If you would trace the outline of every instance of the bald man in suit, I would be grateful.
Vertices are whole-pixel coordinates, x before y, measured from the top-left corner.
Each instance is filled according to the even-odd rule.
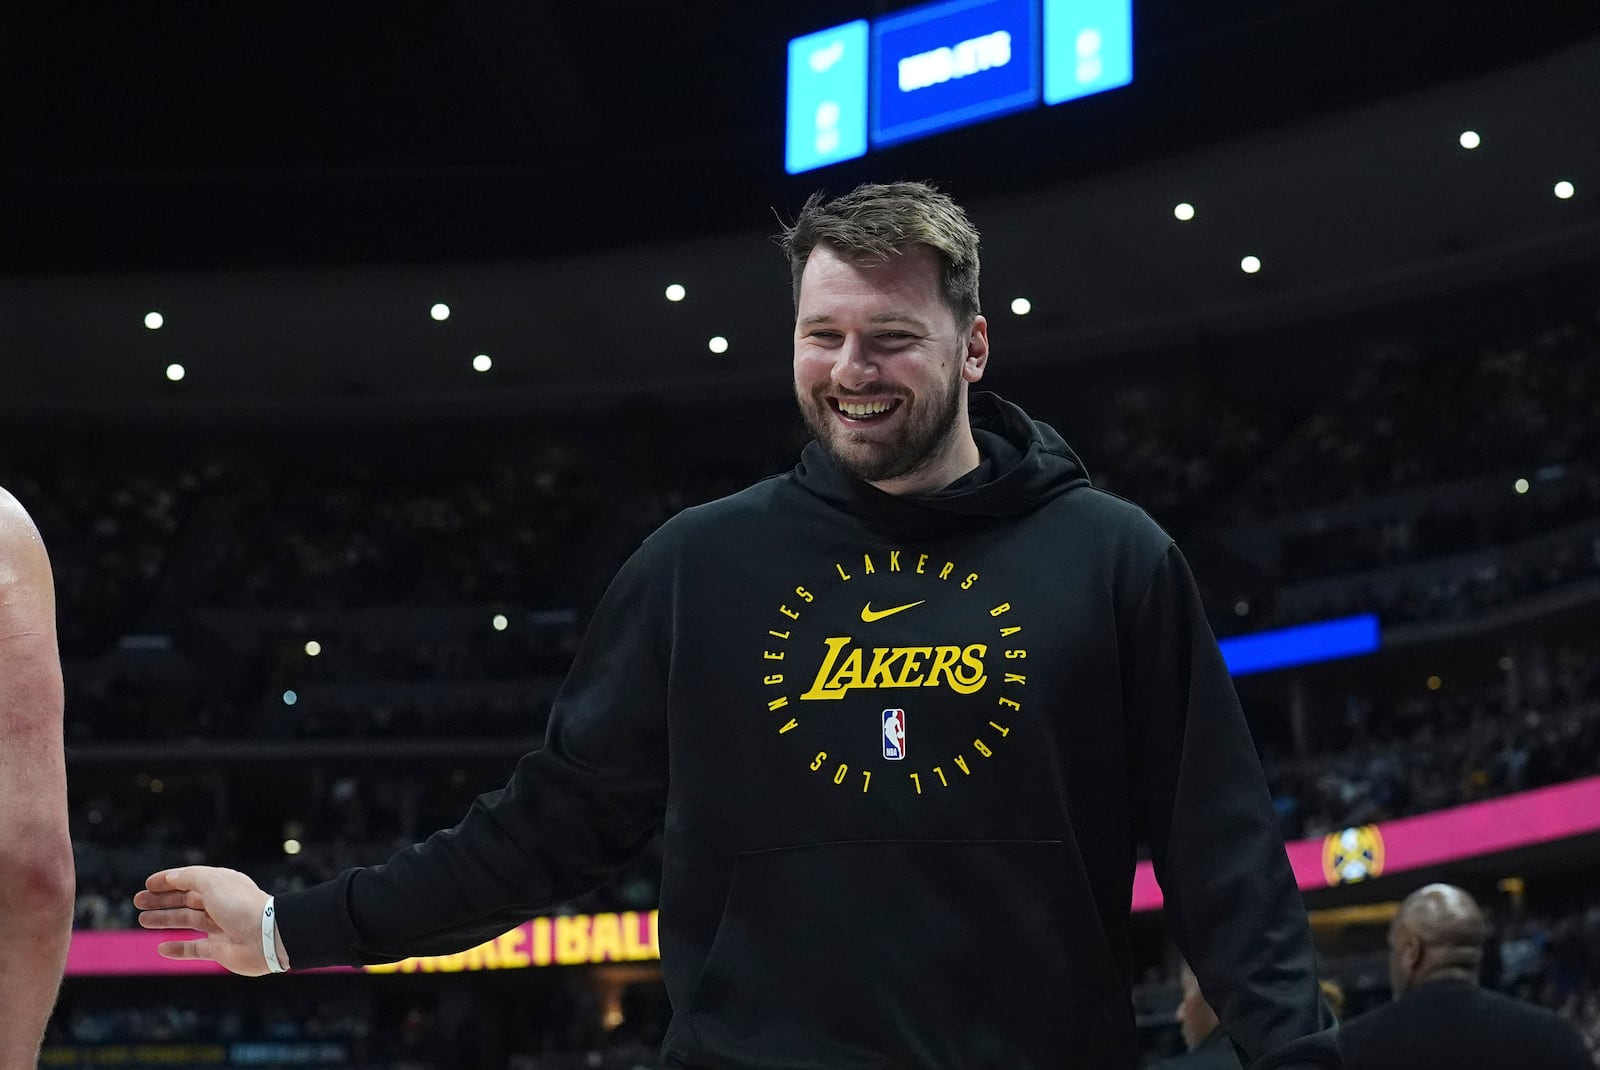
[[[1339,1037],[1347,1070],[1412,1070],[1434,1066],[1462,1070],[1503,1070],[1509,1066],[1543,1070],[1595,1070],[1576,1031],[1550,1011],[1479,987],[1480,958],[1489,929],[1480,908],[1468,893],[1450,884],[1432,884],[1415,891],[1404,901],[1389,930],[1389,968],[1394,1002],[1347,1022]]]

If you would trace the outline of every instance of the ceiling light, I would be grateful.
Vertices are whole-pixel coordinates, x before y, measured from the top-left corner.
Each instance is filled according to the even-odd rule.
[[[298,855],[302,849],[302,845],[300,841],[294,838],[284,839],[282,846],[283,852],[287,855]]]
[[[1514,484],[1514,489],[1516,493],[1520,495],[1527,494],[1530,488],[1530,482],[1525,478],[1518,478]]]
[[[308,640],[304,646],[304,651],[307,656],[314,657],[319,656],[322,650],[320,643],[315,640]]]
[[[1018,297],[1012,300],[1010,307],[1013,314],[1020,316],[1024,316],[1030,313],[1032,308],[1031,301],[1024,297]]]
[[[154,330],[160,329],[164,324],[164,316],[158,311],[150,311],[144,317],[143,322],[147,329]]]
[[[665,290],[665,296],[668,301],[673,302],[680,302],[684,300],[686,296],[686,289],[682,284],[674,283],[667,286]]]
[[[433,320],[441,322],[447,320],[451,313],[450,307],[446,304],[442,303],[435,303],[430,310],[430,314]]]
[[[1458,140],[1461,147],[1468,150],[1475,149],[1482,143],[1479,134],[1472,130],[1466,130],[1460,134]]]
[[[492,368],[493,362],[489,355],[480,353],[473,358],[472,365],[475,371],[482,373],[488,371]]]
[[[1553,190],[1556,197],[1564,200],[1572,198],[1575,192],[1575,186],[1569,181],[1563,180],[1556,183]]]
[[[729,342],[724,336],[713,336],[708,343],[708,347],[711,353],[719,355],[727,352],[729,348]]]
[[[178,363],[172,363],[167,366],[165,374],[169,381],[176,382],[180,381],[185,377],[186,371],[183,365]]]
[[[290,706],[295,705],[298,700],[298,696],[296,692],[292,690],[286,690],[282,696],[283,705]]]
[[[1240,267],[1242,271],[1248,274],[1253,274],[1258,273],[1261,269],[1262,264],[1259,258],[1253,255],[1247,255],[1240,260]]]
[[[492,627],[497,631],[504,631],[508,628],[509,622],[507,617],[503,614],[496,614],[492,620]]]
[[[1174,206],[1173,213],[1176,219],[1180,221],[1189,221],[1193,219],[1195,215],[1195,209],[1193,205],[1187,202],[1181,202]]]

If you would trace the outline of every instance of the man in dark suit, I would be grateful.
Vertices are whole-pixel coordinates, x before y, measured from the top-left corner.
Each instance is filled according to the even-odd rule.
[[[1390,976],[1395,1002],[1347,1022],[1340,1033],[1347,1070],[1422,1070],[1433,1067],[1467,1070],[1514,1067],[1544,1070],[1595,1070],[1576,1031],[1552,1012],[1479,987],[1480,962],[1488,928],[1479,906],[1464,890],[1450,885],[1432,883],[1406,898],[1389,930]]]
[[[1206,1000],[1190,967],[1184,962],[1180,971],[1183,997],[1174,1016],[1180,1028],[1187,1052],[1162,1064],[1163,1070],[1242,1070],[1242,1062],[1231,1040],[1221,1027],[1218,1015]]]

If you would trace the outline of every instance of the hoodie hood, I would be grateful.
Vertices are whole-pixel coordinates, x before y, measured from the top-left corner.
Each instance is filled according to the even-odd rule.
[[[1022,409],[990,392],[977,392],[969,397],[969,416],[982,461],[978,469],[944,489],[927,495],[892,495],[840,469],[820,443],[812,440],[804,449],[794,474],[802,487],[831,504],[854,514],[881,517],[911,517],[942,513],[963,516],[1007,517],[1026,513],[1071,490],[1091,485],[1084,465],[1060,435],[1047,424],[1030,419]]]

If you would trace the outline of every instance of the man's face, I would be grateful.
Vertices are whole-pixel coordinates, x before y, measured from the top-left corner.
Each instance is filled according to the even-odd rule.
[[[1204,1042],[1219,1025],[1218,1017],[1204,997],[1193,973],[1185,969],[1181,971],[1182,999],[1175,1014],[1186,1048],[1191,1051]]]
[[[824,243],[811,252],[802,276],[794,340],[794,371],[797,402],[812,433],[842,468],[864,481],[883,484],[935,467],[949,456],[966,431],[966,384],[980,379],[987,356],[986,323],[981,316],[964,330],[940,296],[940,262],[935,251],[918,245],[884,262],[855,262]]]

